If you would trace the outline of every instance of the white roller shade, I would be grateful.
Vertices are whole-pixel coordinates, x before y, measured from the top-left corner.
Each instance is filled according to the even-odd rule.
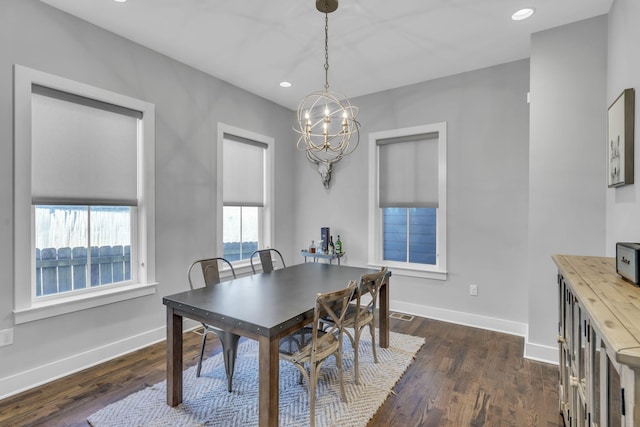
[[[227,206],[264,206],[264,169],[266,144],[227,134],[224,134],[223,145],[223,203]]]
[[[425,207],[429,208],[438,207],[439,182],[438,177],[438,133],[430,133],[408,137],[378,140],[379,150],[379,204],[381,208],[394,207]]]
[[[32,204],[137,205],[138,118],[141,113],[81,97],[34,86],[32,97]]]

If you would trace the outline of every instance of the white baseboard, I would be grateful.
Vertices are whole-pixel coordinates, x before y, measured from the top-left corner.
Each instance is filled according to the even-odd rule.
[[[557,348],[534,344],[528,342],[528,325],[524,323],[515,322],[502,319],[445,309],[408,303],[399,301],[391,301],[390,302],[391,310],[419,316],[436,320],[494,331],[514,335],[525,337],[524,354],[524,358],[530,359],[547,363],[558,364],[558,352]]]
[[[514,322],[501,319],[467,313],[439,308],[414,304],[391,300],[390,305],[392,311],[398,311],[419,316],[441,321],[489,330],[521,336],[525,337],[527,333],[527,325],[523,323]]]
[[[166,339],[166,327],[164,326],[99,347],[62,359],[0,379],[0,400],[38,386],[99,364]],[[199,326],[194,322],[185,320],[184,326],[186,330]]]
[[[559,352],[558,347],[552,347],[544,345],[537,344],[526,341],[524,351],[524,357],[528,359],[534,360],[546,363],[558,365],[559,363]]]

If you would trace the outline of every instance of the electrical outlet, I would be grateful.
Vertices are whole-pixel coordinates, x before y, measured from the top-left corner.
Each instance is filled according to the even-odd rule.
[[[478,286],[474,284],[471,284],[469,287],[469,295],[473,296],[477,296],[478,294]]]
[[[0,330],[0,347],[9,345],[13,344],[14,336],[14,330],[12,329],[7,329],[3,330]]]

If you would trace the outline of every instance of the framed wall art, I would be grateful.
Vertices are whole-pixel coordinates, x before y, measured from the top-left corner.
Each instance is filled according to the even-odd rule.
[[[625,89],[611,105],[608,109],[607,132],[608,137],[607,142],[608,168],[608,187],[616,187],[626,185],[633,184],[634,180],[634,114],[635,94],[634,89]]]

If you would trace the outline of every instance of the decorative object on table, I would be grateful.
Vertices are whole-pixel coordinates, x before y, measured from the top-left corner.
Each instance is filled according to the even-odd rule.
[[[328,248],[330,236],[330,231],[329,227],[321,227],[321,243],[322,241],[321,251],[322,253],[326,253],[328,252]]]
[[[184,402],[176,408],[166,405],[166,381],[159,382],[108,406],[89,416],[88,420],[93,427],[168,426],[214,426],[222,423],[228,427],[246,427],[258,425],[258,341],[254,340],[244,340],[240,343],[237,361],[237,371],[234,381],[241,393],[224,393],[226,385],[222,355],[217,354],[203,361],[204,376],[195,378],[195,366],[183,371]],[[425,338],[390,332],[390,348],[380,348],[378,354],[380,363],[374,364],[370,351],[360,359],[360,370],[364,385],[358,386],[347,376],[345,383],[347,394],[358,396],[357,410],[337,397],[340,393],[337,375],[324,375],[319,383],[316,404],[316,416],[318,424],[338,426],[343,425],[366,427],[368,422],[388,397],[403,374],[412,363],[418,350],[424,345]],[[280,361],[280,395],[281,419],[284,425],[302,426],[309,423],[309,397],[306,388],[298,384],[297,370],[291,363]],[[353,363],[353,353],[345,336],[343,344],[345,349],[343,362],[347,373]],[[330,373],[336,369],[334,358],[329,358],[323,367],[322,372]],[[368,348],[371,344],[366,335],[360,344]]]
[[[611,105],[608,110],[607,131],[608,138],[607,143],[608,163],[608,187],[617,187],[634,183],[634,116],[635,92],[633,88],[629,88],[624,90]]]
[[[222,352],[224,356],[224,362],[227,378],[228,392],[232,392],[232,381],[239,340],[240,336],[238,335],[210,325],[202,323],[203,328],[202,339],[202,344],[197,368],[196,377],[200,377],[203,358],[208,333],[215,333],[222,345]],[[236,278],[235,270],[230,262],[224,258],[212,258],[198,260],[192,263],[188,270],[188,281],[191,289],[196,289],[195,279],[192,275],[192,271],[195,266],[200,266],[202,272],[202,276],[205,287],[213,286],[221,282],[219,263],[224,266],[228,267],[233,278]]]
[[[617,242],[616,247],[616,272],[625,279],[637,285],[640,284],[640,243]]]
[[[297,110],[298,128],[293,128],[300,136],[297,142],[297,149],[305,150],[308,160],[315,164],[323,182],[324,188],[329,189],[333,164],[337,162],[355,150],[359,143],[359,132],[360,124],[356,119],[359,110],[342,94],[329,91],[328,72],[329,68],[328,43],[328,14],[338,9],[338,0],[316,0],[316,9],[325,15],[325,81],[324,90],[313,92],[305,97],[300,103]]]

